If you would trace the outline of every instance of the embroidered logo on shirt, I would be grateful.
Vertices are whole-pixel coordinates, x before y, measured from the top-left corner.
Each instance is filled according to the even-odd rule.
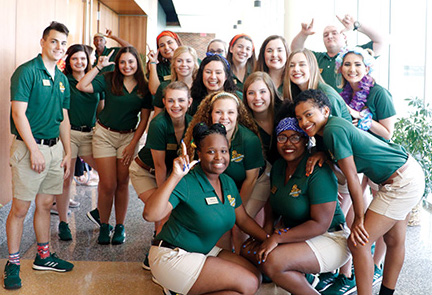
[[[231,160],[232,162],[236,162],[237,163],[242,161],[244,157],[245,156],[236,152],[238,151],[234,150],[232,152]]]
[[[235,198],[230,195],[227,195],[227,198],[229,202],[232,207],[235,207],[236,203],[236,202]]]
[[[290,195],[291,196],[295,198],[297,197],[301,194],[301,190],[298,188],[296,184],[294,184],[291,190]]]
[[[335,157],[334,156],[330,150],[328,150],[328,154],[329,153],[332,160],[335,161]]]
[[[59,87],[61,92],[63,93],[65,91],[65,87],[62,82],[59,82]]]
[[[276,193],[277,189],[276,185],[275,187],[274,185],[271,189],[271,193],[274,194]]]

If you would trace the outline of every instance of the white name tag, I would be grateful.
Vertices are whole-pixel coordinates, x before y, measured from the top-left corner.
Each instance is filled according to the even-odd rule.
[[[43,79],[43,86],[50,86],[51,84],[50,85],[50,80],[46,79]]]
[[[205,199],[207,200],[206,201],[207,205],[212,205],[217,204],[219,203],[219,199],[216,197],[209,197]]]

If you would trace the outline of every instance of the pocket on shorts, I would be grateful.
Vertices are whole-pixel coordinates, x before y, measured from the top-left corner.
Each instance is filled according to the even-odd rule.
[[[11,149],[10,164],[11,167],[16,166],[24,159],[27,157],[29,157],[29,151],[25,144],[22,142],[23,143],[16,142],[16,139],[15,142],[13,144]]]

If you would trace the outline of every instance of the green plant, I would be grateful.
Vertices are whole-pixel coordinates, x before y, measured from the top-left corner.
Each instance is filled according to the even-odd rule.
[[[407,98],[409,108],[410,108],[408,117],[400,118],[396,123],[393,138],[394,142],[401,145],[417,160],[424,170],[426,186],[424,196],[427,196],[432,190],[432,110],[429,104],[425,104],[424,101],[418,98]]]

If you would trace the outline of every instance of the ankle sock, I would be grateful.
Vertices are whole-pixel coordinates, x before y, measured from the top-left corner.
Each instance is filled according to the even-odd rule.
[[[18,250],[18,252],[10,254],[9,255],[9,262],[12,264],[20,265],[20,253]]]
[[[394,289],[390,289],[386,287],[383,285],[382,284],[380,290],[379,295],[393,295],[395,291]]]
[[[44,259],[50,256],[49,247],[49,242],[45,243],[37,243],[37,251],[39,255],[42,259]]]

